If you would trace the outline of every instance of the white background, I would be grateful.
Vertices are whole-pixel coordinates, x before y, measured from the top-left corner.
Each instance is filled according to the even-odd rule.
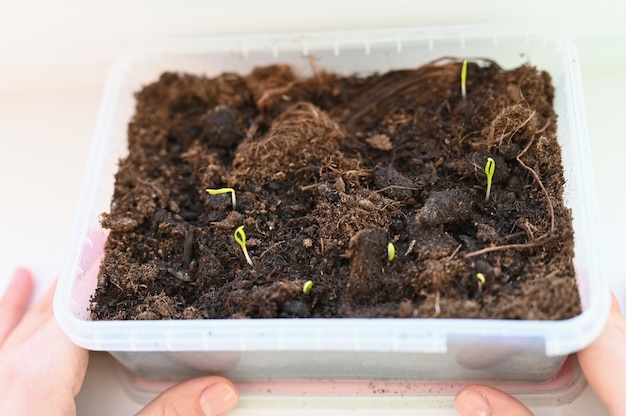
[[[41,295],[60,270],[66,254],[71,226],[106,73],[115,58],[129,46],[143,40],[174,36],[319,31],[359,28],[397,27],[519,21],[534,21],[565,32],[577,43],[580,53],[597,188],[603,224],[602,232],[607,275],[622,304],[626,304],[626,272],[619,265],[623,255],[626,221],[620,216],[626,201],[623,181],[626,176],[626,165],[622,156],[626,150],[626,135],[623,125],[626,111],[626,2],[601,0],[454,1],[450,0],[414,1],[356,1],[232,0],[223,2],[203,1],[29,1],[11,2],[0,0],[0,294],[4,289],[12,271],[18,264],[32,268],[39,283],[36,296]],[[98,415],[89,404],[107,403],[103,415],[130,413],[138,408],[119,387],[106,355],[97,353],[92,361],[84,391],[78,399],[81,414]],[[587,391],[576,403],[582,414],[600,414],[591,392]],[[563,409],[538,409],[537,414],[561,414]]]

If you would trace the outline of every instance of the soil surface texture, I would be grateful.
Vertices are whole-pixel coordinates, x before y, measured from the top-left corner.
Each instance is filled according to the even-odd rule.
[[[421,67],[364,77],[335,75],[316,68],[311,78],[298,78],[288,65],[255,68],[248,76],[226,73],[214,78],[168,72],[136,94],[136,111],[128,127],[129,155],[120,161],[110,212],[102,215],[101,226],[110,230],[91,308],[93,320],[241,318],[376,317],[421,318],[442,317],[558,320],[573,317],[581,312],[573,264],[573,237],[571,213],[562,200],[564,180],[553,100],[554,91],[549,74],[528,66],[506,71],[488,60],[468,63],[465,97],[461,90],[461,61],[441,60]],[[233,236],[242,225],[249,262]],[[486,164],[495,165],[491,182],[485,172]],[[236,194],[206,192],[231,187]],[[307,295],[305,282],[313,282]]]

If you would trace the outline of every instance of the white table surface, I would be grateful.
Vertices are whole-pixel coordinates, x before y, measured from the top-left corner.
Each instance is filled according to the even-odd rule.
[[[18,5],[0,0],[0,94],[0,271],[0,294],[4,290],[11,272],[19,264],[33,269],[38,282],[37,297],[42,294],[60,270],[66,254],[71,226],[106,73],[116,56],[132,43],[149,38],[181,35],[297,31],[483,22],[503,20],[538,20],[567,32],[579,45],[597,188],[602,218],[602,230],[607,276],[622,305],[626,305],[626,271],[620,268],[626,225],[621,213],[626,203],[623,180],[626,176],[626,166],[621,157],[626,148],[626,134],[622,124],[626,110],[626,30],[622,21],[626,13],[626,5],[615,1],[574,2],[565,0],[514,2],[505,12],[501,2],[479,1],[475,2],[445,1],[430,3],[391,0],[377,3],[378,7],[364,7],[363,2],[319,1],[305,13],[292,2],[278,0],[263,2],[248,0],[218,7],[210,2],[163,2],[137,1],[83,2],[68,0],[49,2],[25,1]],[[122,387],[115,360],[104,353],[92,353],[86,380],[77,402],[79,415],[131,414],[142,407]],[[532,408],[537,415],[608,414],[588,387],[571,404]],[[325,398],[302,400],[276,397],[276,403],[282,400],[287,405],[283,414],[313,414],[324,402],[338,405],[325,410],[326,414],[365,414],[363,409],[353,410],[340,399]],[[242,396],[241,405],[231,414],[238,415],[280,414],[253,397]],[[450,405],[442,409],[428,409],[427,415],[455,415]],[[394,410],[394,414],[425,414],[408,406]],[[277,6],[285,6],[286,14],[276,13]]]

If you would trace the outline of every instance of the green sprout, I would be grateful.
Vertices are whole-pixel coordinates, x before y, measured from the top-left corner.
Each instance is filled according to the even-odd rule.
[[[388,261],[390,262],[394,260],[396,251],[393,243],[389,242],[387,247]]]
[[[486,279],[484,275],[484,274],[479,272],[479,273],[476,274],[476,278],[479,283],[484,285],[486,283]]]
[[[486,202],[489,198],[491,190],[492,180],[495,170],[495,162],[493,158],[489,157],[487,160],[485,167],[485,172],[487,176],[487,185],[486,196],[485,200]]]
[[[309,280],[303,284],[303,292],[305,295],[309,295],[311,291],[313,284],[314,283],[310,280]]]
[[[465,59],[462,64],[461,73],[461,90],[463,99],[467,98],[466,97],[466,90],[467,70],[467,60]]]
[[[212,195],[231,193],[231,197],[233,210],[235,210],[236,206],[236,201],[235,190],[232,188],[221,188],[217,189],[206,189],[207,192]]]
[[[242,225],[235,230],[234,234],[234,238],[236,242],[240,245],[247,261],[250,266],[254,267],[254,265],[248,253],[246,245],[246,235],[244,230],[244,226]]]

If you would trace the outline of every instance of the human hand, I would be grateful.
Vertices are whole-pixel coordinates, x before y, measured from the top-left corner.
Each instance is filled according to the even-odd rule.
[[[611,300],[611,307],[609,317],[604,329],[599,338],[591,345],[577,354],[578,359],[583,372],[596,394],[608,408],[612,416],[626,416],[626,402],[623,397],[626,387],[626,321],[621,313],[618,301],[612,293]]]
[[[609,410],[611,415],[616,416],[626,415],[626,402],[622,397],[626,383],[626,321],[622,315],[616,298],[612,294],[612,302],[609,317],[604,329],[599,338],[588,347],[577,354],[581,368],[590,385]],[[532,416],[532,412],[520,402],[511,396],[495,388],[483,385],[475,384],[464,387],[457,393],[455,401],[455,408],[463,416]]]
[[[52,309],[54,286],[28,311],[28,305],[34,289],[34,281],[27,269],[18,269],[14,274],[7,290],[0,302],[0,389],[2,393],[0,401],[0,415],[72,415],[76,413],[74,399],[81,387],[88,361],[88,353],[71,342],[60,329],[53,318]]]
[[[0,376],[0,415],[76,415],[76,409],[74,399],[82,386],[88,362],[88,352],[72,343],[58,326],[53,316],[52,309],[54,286],[29,311],[28,306],[34,287],[34,280],[27,269],[17,269],[6,292],[0,301]],[[221,377],[209,376],[194,379],[178,384],[160,395],[138,413],[142,416],[173,414],[206,416],[223,414],[235,406],[238,399],[237,391],[231,382]]]

